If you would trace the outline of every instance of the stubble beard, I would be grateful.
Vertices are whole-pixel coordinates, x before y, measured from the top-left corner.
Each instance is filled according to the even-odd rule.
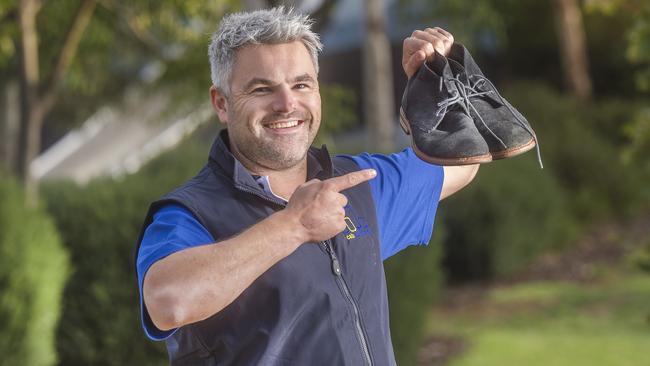
[[[246,135],[244,139],[236,142],[233,147],[236,149],[236,155],[242,155],[245,161],[241,161],[246,165],[253,165],[260,168],[278,171],[290,169],[303,162],[312,143],[315,137],[315,132],[312,131],[312,119],[305,119],[303,123],[308,124],[306,134],[298,136],[293,136],[281,137],[277,140],[264,138],[264,136]],[[284,142],[280,141],[284,138],[288,140]],[[262,131],[266,127],[259,127]],[[230,144],[233,145],[232,139]]]

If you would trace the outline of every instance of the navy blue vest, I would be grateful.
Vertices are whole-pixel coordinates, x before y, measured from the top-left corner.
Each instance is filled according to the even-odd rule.
[[[205,320],[181,327],[166,341],[171,365],[395,365],[389,329],[389,318],[385,277],[381,259],[376,214],[369,184],[364,183],[343,192],[349,201],[346,211],[346,229],[335,237],[323,243],[307,243],[269,269],[227,307]],[[229,152],[227,133],[224,129],[213,144],[207,165],[193,178],[150,206],[143,228],[150,224],[154,214],[161,206],[171,203],[179,204],[191,211],[217,242],[232,237],[284,207],[282,201],[264,191],[250,174]],[[310,148],[308,155],[308,178],[326,179],[360,169],[353,160],[343,157],[331,158],[324,147],[320,149]]]

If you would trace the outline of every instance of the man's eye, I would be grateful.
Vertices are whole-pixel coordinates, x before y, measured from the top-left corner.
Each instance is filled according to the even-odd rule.
[[[304,83],[299,83],[294,86],[294,88],[299,89],[306,89],[310,87],[308,84]]]
[[[266,93],[270,92],[270,88],[268,87],[257,87],[252,90],[253,93]]]

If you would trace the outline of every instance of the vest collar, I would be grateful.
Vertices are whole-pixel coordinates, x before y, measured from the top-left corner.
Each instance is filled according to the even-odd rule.
[[[255,179],[251,174],[234,156],[230,151],[227,129],[222,129],[215,139],[210,151],[209,157],[209,161],[214,162],[224,173],[232,178],[236,188],[244,187],[248,190],[253,190],[257,193],[261,193],[265,196],[268,196],[261,188]],[[332,164],[330,156],[324,144],[320,149],[312,147],[308,150],[307,159],[307,181],[316,178],[322,180],[332,177]]]

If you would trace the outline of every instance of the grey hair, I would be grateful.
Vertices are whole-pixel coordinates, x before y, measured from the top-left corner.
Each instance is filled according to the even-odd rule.
[[[313,32],[311,28],[313,21],[306,15],[294,13],[292,7],[285,11],[283,5],[275,8],[250,12],[234,13],[223,18],[217,31],[213,34],[208,51],[211,67],[211,77],[213,85],[226,94],[230,93],[229,84],[235,58],[236,51],[241,47],[252,44],[274,44],[301,41],[310,53],[316,71],[318,74],[318,55],[322,48],[322,44],[317,33]]]

